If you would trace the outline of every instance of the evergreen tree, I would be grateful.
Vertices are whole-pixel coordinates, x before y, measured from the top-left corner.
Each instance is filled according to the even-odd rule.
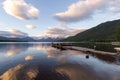
[[[120,41],[120,26],[118,26],[117,29],[117,35],[116,38],[117,36],[117,41]]]

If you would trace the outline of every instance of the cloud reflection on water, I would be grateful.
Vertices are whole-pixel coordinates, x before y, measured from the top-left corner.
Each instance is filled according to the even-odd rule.
[[[26,51],[30,48],[33,49],[33,48],[37,50],[41,50],[45,48],[46,46],[50,46],[48,45],[47,45],[40,43],[36,44],[32,43],[34,44],[24,43],[4,43],[0,44],[0,54],[1,54],[5,53],[7,57],[8,55],[8,57],[13,56],[19,54]]]
[[[120,66],[115,64],[109,63],[108,64],[107,60],[100,58],[104,56],[100,56],[99,59],[96,54],[96,57],[91,56],[91,54],[89,59],[86,59],[86,54],[82,52],[70,50],[66,50],[62,51],[54,48],[49,45],[41,44],[10,44],[8,45],[0,45],[4,47],[0,47],[7,50],[5,51],[1,49],[3,53],[5,52],[7,56],[7,52],[11,52],[16,58],[15,58],[16,60],[11,63],[15,65],[8,64],[10,63],[8,61],[7,65],[9,65],[9,68],[6,68],[7,66],[2,67],[3,71],[4,72],[0,73],[0,80],[41,80],[39,79],[44,80],[119,80],[120,78]],[[22,54],[23,55],[15,56],[18,54]],[[29,53],[31,52],[32,54]]]
[[[25,57],[26,62],[27,61],[32,60],[35,58],[33,55],[29,55]]]
[[[2,75],[1,74],[0,79],[5,80],[31,80],[35,78],[37,76],[38,72],[37,68],[33,68],[32,66],[32,68],[28,66],[20,64],[12,68],[7,71]]]
[[[17,44],[13,43],[9,44],[5,43],[6,44],[0,44],[0,51],[1,53],[5,53],[7,57],[8,56],[10,56],[8,57],[13,56],[20,53],[24,52],[28,49],[29,45],[25,44]]]

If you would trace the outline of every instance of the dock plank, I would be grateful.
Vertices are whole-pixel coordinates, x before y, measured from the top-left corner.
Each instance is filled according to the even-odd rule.
[[[90,52],[88,53],[98,54],[111,56],[115,56],[119,54],[117,53],[109,52],[101,51],[93,49],[81,47],[72,46],[66,45],[68,44],[64,45],[59,43],[60,44],[56,43],[58,44],[52,44],[53,47],[63,50],[69,50],[67,49],[72,50],[74,50],[83,52],[87,53]]]
[[[77,50],[77,51],[88,52],[99,54],[105,55],[109,55],[114,56],[118,54],[116,53],[108,52],[96,50],[94,49],[92,49],[80,47],[71,46],[73,47],[69,46],[71,47],[67,46],[62,46],[66,49]]]

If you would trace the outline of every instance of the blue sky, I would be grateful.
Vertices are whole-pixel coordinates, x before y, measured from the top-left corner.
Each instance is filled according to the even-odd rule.
[[[120,1],[120,0],[95,0],[92,2],[93,0],[0,0],[0,31],[5,31],[0,34],[1,35],[2,35],[6,32],[10,32],[7,34],[11,34],[12,36],[13,37],[17,37],[12,35],[14,34],[19,36],[20,35],[21,35],[25,36],[21,33],[25,33],[30,36],[34,36],[39,38],[48,36],[53,37],[61,37],[72,36],[84,30],[95,26],[103,22],[119,19],[120,17],[119,11],[120,11],[119,5]],[[28,12],[31,11],[30,13]],[[23,4],[24,2],[24,6]]]

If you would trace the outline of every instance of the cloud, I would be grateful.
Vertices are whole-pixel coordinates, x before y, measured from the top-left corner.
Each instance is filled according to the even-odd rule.
[[[21,20],[35,19],[38,17],[39,11],[38,9],[30,4],[28,4],[23,0],[5,0],[3,3],[3,8],[7,14],[8,14],[17,18]]]
[[[28,37],[28,34],[18,30],[14,29],[10,29],[6,31],[0,31],[0,36],[12,38],[19,38]]]
[[[45,35],[41,35],[37,36],[37,38],[50,37],[55,38],[59,37],[60,38],[68,37],[69,36],[73,36],[87,29],[79,29],[67,28],[68,27],[64,28],[60,27],[60,28],[53,27],[49,27],[48,30],[43,34]]]
[[[45,34],[48,36],[55,37],[65,37],[72,36],[76,35],[76,34],[81,32],[85,30],[86,29],[80,29],[66,28],[59,28],[52,27],[48,28],[48,29]]]
[[[0,23],[0,27],[4,26],[2,25],[4,24]]]
[[[38,28],[36,26],[32,25],[26,25],[26,28],[29,29],[33,29]]]
[[[15,36],[12,37],[19,37],[17,36],[21,37],[25,37],[29,35],[28,34],[23,32],[19,30],[14,29],[10,29],[7,31]]]
[[[118,14],[120,10],[120,6],[119,3],[120,5],[120,0],[110,0],[108,5],[106,9],[107,11],[115,13],[117,12]]]
[[[79,0],[78,2],[74,3],[68,7],[68,10],[64,12],[57,13],[56,12],[55,17],[58,21],[70,23],[73,22],[75,22],[90,18],[90,16],[91,18],[93,14],[97,11],[102,11],[103,13],[103,11],[118,12],[120,11],[120,7],[119,3],[120,5],[120,0],[93,0],[95,1],[91,0],[85,0],[83,1]]]

